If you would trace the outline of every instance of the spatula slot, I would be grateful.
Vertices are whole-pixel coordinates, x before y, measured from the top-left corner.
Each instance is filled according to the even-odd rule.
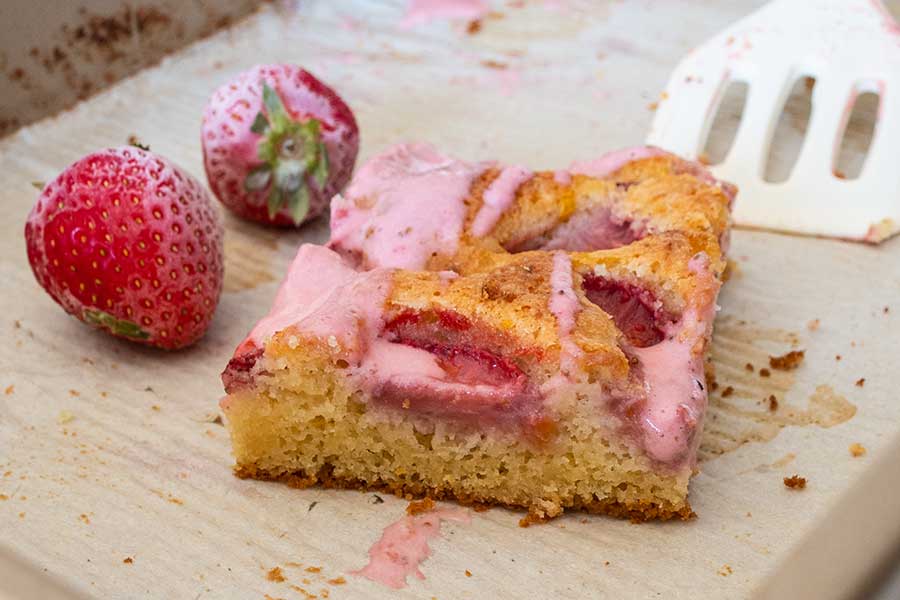
[[[874,134],[880,108],[881,97],[876,92],[866,91],[861,93],[852,95],[848,102],[843,125],[843,131],[839,133],[839,138],[836,144],[832,172],[835,177],[851,180],[858,178],[865,163]]]
[[[801,76],[795,82],[783,106],[770,142],[763,179],[768,182],[777,183],[786,181],[790,176],[802,148],[809,123],[812,106],[812,94],[816,81],[813,77]]]
[[[702,151],[699,155],[704,162],[713,165],[723,162],[734,142],[744,111],[749,87],[747,83],[743,81],[732,80],[727,84],[721,96]]]

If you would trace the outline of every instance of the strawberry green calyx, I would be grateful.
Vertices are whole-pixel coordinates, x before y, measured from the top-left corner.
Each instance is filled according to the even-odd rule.
[[[118,319],[108,313],[94,309],[85,309],[83,312],[83,317],[86,322],[108,330],[113,334],[124,337],[141,340],[149,339],[150,335],[147,331],[143,330],[139,325],[133,322]]]
[[[258,146],[258,157],[263,163],[250,171],[244,181],[244,187],[251,192],[269,189],[267,204],[269,217],[273,219],[281,209],[286,206],[295,225],[299,225],[307,215],[310,202],[310,183],[314,184],[320,191],[324,189],[329,171],[328,155],[322,138],[320,122],[315,119],[295,120],[290,117],[278,93],[263,81],[262,86],[265,114],[259,111],[251,127],[251,131],[262,136]]]

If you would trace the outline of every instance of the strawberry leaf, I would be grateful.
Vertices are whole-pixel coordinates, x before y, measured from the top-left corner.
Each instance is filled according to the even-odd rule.
[[[249,192],[254,192],[262,190],[268,186],[271,179],[272,172],[269,165],[263,164],[252,169],[245,179],[244,182],[244,189]]]
[[[311,174],[316,184],[320,190],[324,189],[327,180],[329,169],[329,160],[325,145],[321,140],[318,144],[317,153],[317,160],[314,165]]]
[[[269,126],[269,122],[265,115],[261,112],[258,112],[250,128],[251,132],[261,135],[265,133]]]
[[[283,196],[281,190],[276,186],[272,186],[269,193],[267,205],[269,218],[273,220],[282,207]]]
[[[302,185],[290,199],[289,204],[289,209],[291,217],[295,225],[299,225],[305,218],[309,210],[310,199],[307,185]]]
[[[264,81],[262,82],[263,94],[263,102],[268,114],[268,118],[272,128],[281,131],[291,120],[278,93]]]
[[[37,181],[33,181],[32,180],[31,185],[35,188],[42,191],[45,187],[47,185],[43,182]]]
[[[85,309],[83,312],[83,317],[85,321],[99,327],[104,328],[117,335],[134,339],[143,340],[149,339],[150,334],[134,322],[118,319],[108,313],[94,309]]]

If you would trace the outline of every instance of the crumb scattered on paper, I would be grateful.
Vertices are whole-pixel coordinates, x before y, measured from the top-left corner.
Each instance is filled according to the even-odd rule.
[[[284,576],[281,568],[276,566],[271,569],[267,572],[266,577],[269,581],[279,582],[283,582],[287,579]]]
[[[789,477],[785,477],[783,480],[785,486],[791,489],[805,489],[807,482],[806,478],[798,476],[796,474]]]
[[[864,446],[858,443],[854,443],[849,446],[849,451],[853,457],[860,457],[866,454],[867,450]]]
[[[129,557],[127,557],[121,561],[125,564],[133,564],[133,558]]]
[[[771,376],[771,372],[769,369],[765,368],[761,368],[759,371],[759,375],[762,377],[769,377]]]
[[[805,350],[794,350],[796,351],[791,351],[781,356],[769,356],[769,366],[774,369],[781,370],[792,370],[797,368],[803,361],[805,354]]]
[[[12,395],[14,392],[15,386],[11,384],[5,388],[4,393],[6,395]]]
[[[856,386],[859,387],[863,387],[865,384],[865,378],[859,378],[855,383]]]
[[[408,515],[412,516],[424,513],[432,510],[435,505],[433,499],[427,497],[420,501],[412,501],[407,505],[406,511]]]
[[[726,577],[732,574],[733,573],[733,569],[727,564],[725,564],[719,569],[718,574],[721,576]]]
[[[722,391],[721,395],[724,399],[732,395],[734,391],[734,389],[732,386],[728,386]]]
[[[70,422],[74,420],[75,416],[70,412],[66,410],[59,411],[57,418],[57,422],[60,424],[65,424]]]
[[[811,331],[815,331],[819,329],[820,325],[820,321],[817,317],[816,319],[810,320],[807,324],[807,328]]]

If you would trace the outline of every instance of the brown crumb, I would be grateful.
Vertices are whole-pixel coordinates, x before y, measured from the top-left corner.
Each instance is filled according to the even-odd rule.
[[[865,384],[865,378],[859,378],[855,383],[856,386],[859,387],[863,387]]]
[[[159,405],[155,405],[155,404],[151,406],[151,410],[159,412],[161,409]]]
[[[751,518],[752,516],[751,512],[748,511],[746,514],[746,517]]]
[[[303,595],[306,600],[313,600],[319,597],[311,593],[305,589],[299,586],[295,585],[290,585],[290,588],[299,593]],[[327,595],[323,595],[322,597],[327,598]]]
[[[90,520],[87,514],[82,513],[79,517],[79,518],[82,522],[86,524],[90,524]]]
[[[24,512],[20,512],[19,511],[18,516],[20,519],[24,519],[26,515],[26,513]]]
[[[770,377],[771,373],[770,369],[765,368],[761,368],[759,371],[759,375],[762,377]]]
[[[753,364],[748,362],[748,363],[745,364],[745,369],[749,372],[754,372],[755,369]]]
[[[80,392],[76,390],[72,389],[69,390],[69,395],[73,397],[77,397],[80,396]]]
[[[833,169],[833,173],[835,177],[841,179],[845,179],[847,178],[846,174],[842,171],[838,169]]]
[[[284,576],[281,568],[276,566],[271,569],[266,573],[266,577],[269,581],[278,582],[283,582],[287,579]]]
[[[125,564],[133,564],[133,558],[129,557],[127,557],[121,561]]]
[[[427,497],[420,501],[412,501],[407,505],[406,511],[408,515],[412,516],[424,513],[433,510],[435,504],[433,499]]]
[[[807,482],[806,478],[798,476],[796,474],[789,477],[786,477],[782,480],[785,486],[791,489],[805,489]]]
[[[862,445],[858,443],[854,443],[849,446],[849,451],[854,458],[863,456],[867,453],[867,449]]]
[[[14,385],[10,385],[5,388],[4,393],[6,395],[12,395],[14,392],[15,387]]]
[[[109,394],[105,391],[101,391],[100,394],[101,397],[106,398],[108,395]]]
[[[465,570],[465,576],[467,577],[471,577],[472,575],[472,574],[469,570]]]
[[[610,560],[609,562],[608,560],[604,562],[604,566],[609,566],[610,564]]]
[[[835,360],[838,361],[842,360],[842,356],[838,354],[838,355],[835,356]]]
[[[657,110],[659,103],[655,101],[648,104],[647,107],[648,110],[653,111]]]
[[[476,19],[469,22],[466,29],[467,34],[472,35],[476,34],[480,32],[482,28],[482,24],[481,20]]]
[[[305,569],[306,572],[314,573],[318,573],[322,571],[321,567],[310,566]]]
[[[777,411],[779,404],[777,398],[773,395],[768,396],[769,409],[772,413],[773,412]]]
[[[0,494],[0,501],[5,501],[9,499],[9,497],[8,496],[4,494]]]
[[[889,306],[885,306],[883,309],[883,314],[888,314],[890,310]]]
[[[793,350],[783,355],[775,357],[771,356],[769,358],[769,366],[774,369],[781,370],[792,370],[797,368],[803,361],[805,354],[805,350]]]
[[[733,569],[727,564],[725,564],[719,569],[718,574],[721,576],[726,577],[732,574],[733,573]]]
[[[505,63],[489,59],[481,61],[482,65],[488,68],[502,70],[508,69],[508,65]]]
[[[807,328],[811,331],[815,331],[819,329],[820,325],[820,321],[817,317],[816,319],[810,320],[807,324]]]
[[[346,580],[344,577],[340,576],[335,578],[327,580],[327,584],[328,583],[332,585],[341,585],[346,584]]]
[[[732,395],[734,391],[734,389],[732,386],[728,386],[722,391],[721,396],[724,398],[728,397]]]

